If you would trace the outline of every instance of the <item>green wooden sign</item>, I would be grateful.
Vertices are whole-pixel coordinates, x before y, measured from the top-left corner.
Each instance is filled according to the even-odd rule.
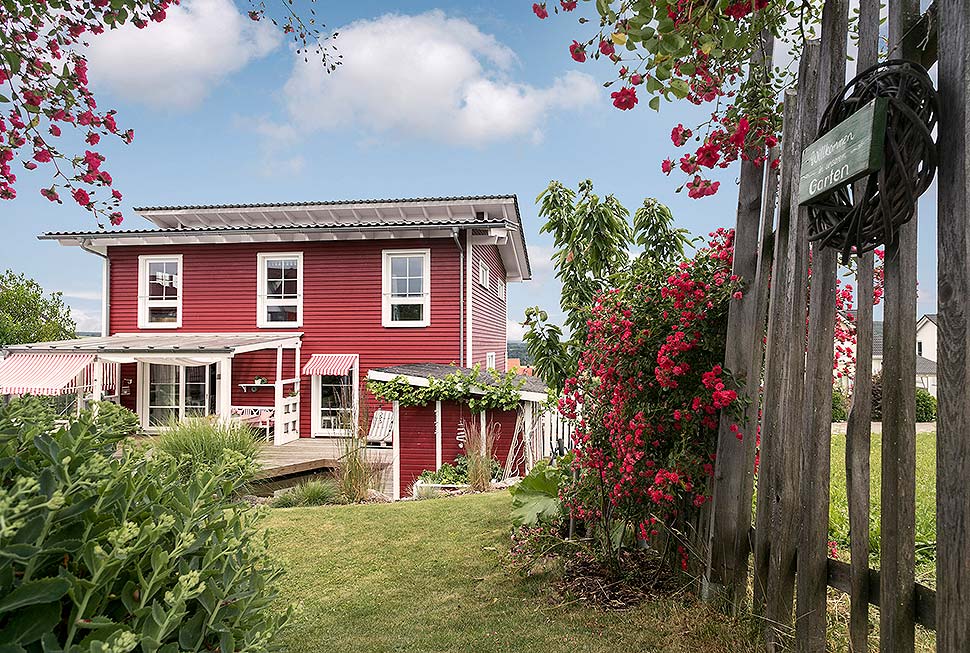
[[[876,98],[854,113],[805,149],[802,156],[798,198],[800,204],[808,204],[838,187],[846,185],[881,168],[883,163],[886,118],[887,98]]]

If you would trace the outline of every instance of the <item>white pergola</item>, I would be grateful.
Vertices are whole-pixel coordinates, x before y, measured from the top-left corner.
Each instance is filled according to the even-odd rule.
[[[277,333],[219,333],[117,334],[109,336],[13,345],[6,348],[0,364],[0,394],[58,394],[76,389],[87,394],[86,399],[97,401],[104,397],[105,379],[115,379],[114,395],[120,395],[118,366],[124,363],[138,363],[138,415],[147,427],[147,410],[143,403],[146,364],[197,366],[215,364],[217,377],[215,392],[216,413],[225,421],[234,417],[259,417],[260,407],[236,407],[232,405],[232,360],[237,355],[260,350],[276,350],[276,376],[272,383],[275,391],[272,420],[263,420],[267,427],[272,426],[274,444],[278,445],[299,438],[300,352],[302,333],[281,332]],[[294,378],[283,378],[284,350],[294,350]],[[287,386],[294,387],[291,397],[284,394]]]

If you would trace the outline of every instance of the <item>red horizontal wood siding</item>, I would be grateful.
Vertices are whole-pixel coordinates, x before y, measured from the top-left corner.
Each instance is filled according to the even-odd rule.
[[[143,255],[181,254],[183,258],[182,283],[182,326],[180,332],[250,332],[299,331],[304,333],[300,368],[313,353],[357,353],[360,357],[360,377],[365,379],[368,369],[412,362],[455,363],[460,356],[460,253],[451,238],[347,241],[336,242],[208,244],[169,246],[116,246],[107,248],[110,261],[110,333],[167,333],[173,330],[138,329],[138,256]],[[431,249],[431,325],[423,328],[386,328],[382,326],[382,251],[386,249],[408,249],[425,248]],[[257,254],[265,252],[303,252],[304,280],[304,320],[300,328],[260,329],[256,326]],[[237,386],[259,374],[271,381],[275,378],[275,351],[262,353],[249,363],[241,355],[233,363],[234,402],[260,406],[264,396],[272,404],[272,391],[267,389],[241,395]],[[301,436],[310,436],[311,393],[307,376],[301,390]],[[292,357],[292,352],[284,352],[284,361]]]
[[[472,263],[472,356],[471,365],[480,364],[485,368],[488,352],[496,353],[496,369],[502,372],[506,372],[507,338],[507,286],[505,297],[499,297],[497,290],[497,281],[506,282],[506,271],[501,259],[496,245],[474,245]],[[489,271],[489,288],[484,288],[479,282],[479,263],[484,261]]]
[[[401,407],[399,411],[400,454],[400,497],[411,496],[413,485],[422,471],[435,468],[436,459],[435,404],[424,406]]]
[[[436,460],[435,403],[425,406],[401,407],[399,411],[400,459],[401,478],[400,491],[402,497],[410,495],[414,483],[422,471],[435,469]],[[453,463],[458,456],[467,454],[462,441],[458,439],[459,425],[463,422],[477,426],[481,417],[469,411],[467,404],[451,401],[443,401],[441,420],[442,463]],[[493,453],[504,467],[515,431],[518,411],[486,411],[486,423],[498,423],[499,429],[494,445]],[[516,471],[521,473],[521,465],[517,464]]]

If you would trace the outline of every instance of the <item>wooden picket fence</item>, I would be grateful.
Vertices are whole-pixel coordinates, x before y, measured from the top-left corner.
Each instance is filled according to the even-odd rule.
[[[735,243],[735,272],[747,281],[744,299],[731,305],[725,365],[741,379],[750,404],[740,441],[724,416],[719,433],[712,505],[707,520],[707,558],[703,581],[704,595],[763,616],[766,650],[826,651],[827,594],[830,587],[850,595],[849,632],[852,652],[869,651],[869,605],[879,607],[879,651],[914,651],[915,624],[936,630],[939,652],[970,652],[970,334],[966,309],[970,298],[970,166],[967,155],[970,115],[966,85],[970,78],[970,4],[964,0],[939,0],[922,14],[917,0],[888,0],[890,57],[938,65],[941,110],[938,130],[939,396],[937,436],[937,590],[915,583],[915,433],[916,219],[903,226],[885,253],[882,470],[869,470],[872,333],[872,253],[858,258],[857,373],[846,438],[847,489],[850,525],[850,564],[828,558],[831,451],[831,405],[838,251],[808,245],[808,210],[797,203],[801,151],[816,138],[822,109],[845,85],[849,0],[825,0],[820,40],[807,43],[800,61],[798,89],[786,95],[780,172],[742,163]],[[860,0],[857,69],[861,71],[877,62],[880,1]],[[869,569],[870,474],[881,474],[880,569]],[[765,34],[751,64],[770,64],[771,36]],[[761,427],[760,469],[755,476],[755,431]],[[808,324],[806,350],[791,345],[804,339]]]

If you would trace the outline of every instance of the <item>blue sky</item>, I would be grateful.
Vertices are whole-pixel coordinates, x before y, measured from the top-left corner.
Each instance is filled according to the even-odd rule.
[[[736,167],[723,173],[721,191],[711,199],[689,200],[658,168],[663,157],[673,152],[669,132],[678,121],[690,126],[703,120],[705,110],[682,104],[665,104],[659,115],[642,105],[624,113],[613,108],[602,82],[611,78],[612,66],[601,62],[573,63],[566,45],[590,33],[569,14],[538,21],[525,0],[485,2],[386,2],[318,3],[317,12],[343,34],[337,42],[347,64],[333,76],[297,62],[289,43],[242,16],[248,5],[233,6],[230,0],[184,0],[163,24],[92,40],[90,79],[102,105],[119,109],[119,125],[136,130],[133,144],[100,147],[116,185],[124,194],[125,229],[148,225],[130,207],[161,204],[240,203],[508,193],[518,194],[535,271],[534,281],[509,287],[510,319],[520,321],[525,307],[536,304],[552,310],[558,306],[558,287],[551,275],[549,240],[540,234],[534,198],[554,178],[571,185],[590,177],[601,194],[613,193],[633,211],[647,195],[670,205],[678,224],[698,235],[734,223]],[[49,179],[39,172],[19,174],[18,199],[0,203],[0,265],[36,278],[46,289],[63,291],[82,330],[99,329],[100,261],[95,256],[34,238],[40,232],[95,228],[91,215],[73,204],[52,205],[37,192]],[[935,186],[920,203],[920,313],[935,311]],[[480,103],[456,104],[452,98],[471,89]]]

